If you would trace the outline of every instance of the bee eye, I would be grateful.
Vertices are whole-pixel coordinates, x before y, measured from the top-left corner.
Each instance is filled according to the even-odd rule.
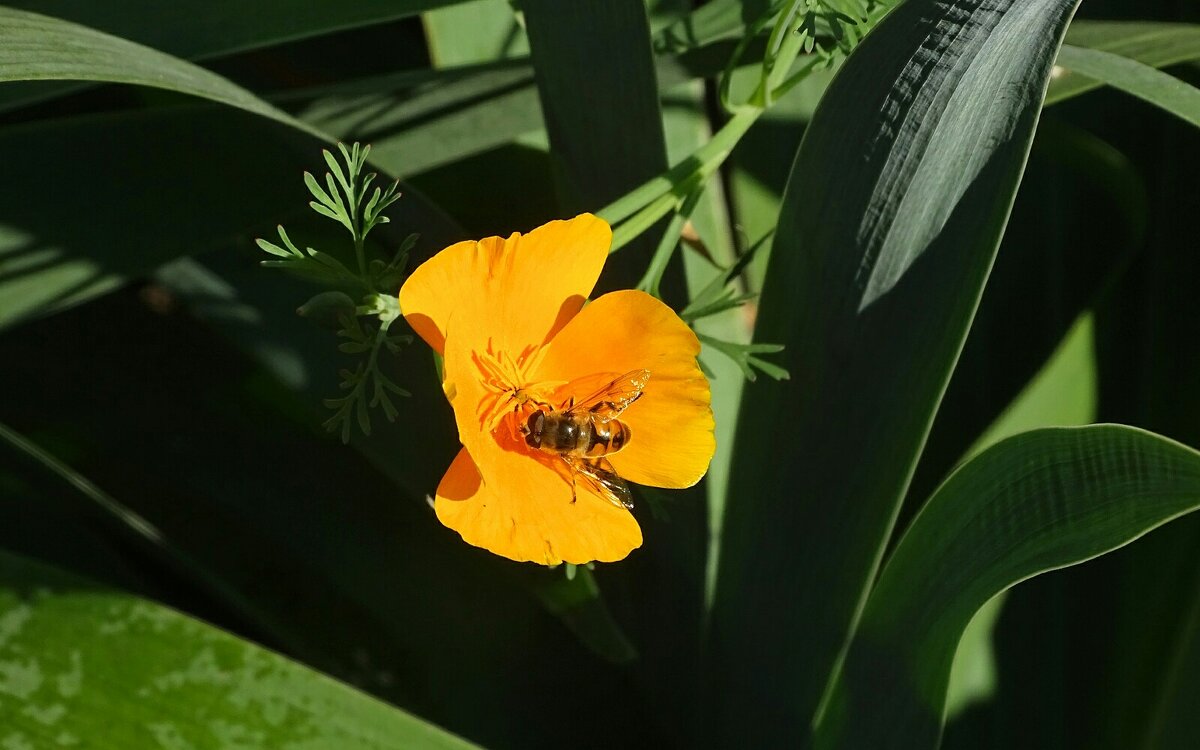
[[[536,448],[540,447],[542,434],[544,426],[544,416],[540,411],[531,414],[522,430],[525,436],[526,443],[531,447]]]

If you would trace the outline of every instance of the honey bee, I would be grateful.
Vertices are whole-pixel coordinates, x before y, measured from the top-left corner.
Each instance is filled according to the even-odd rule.
[[[631,428],[618,417],[641,396],[650,376],[650,370],[641,369],[628,372],[608,382],[586,398],[579,400],[572,398],[558,409],[542,404],[529,416],[520,429],[528,446],[547,454],[560,457],[569,468],[572,478],[572,502],[576,502],[575,483],[580,476],[602,497],[617,506],[633,510],[632,494],[627,483],[617,474],[607,456],[618,452],[627,445],[631,436]]]

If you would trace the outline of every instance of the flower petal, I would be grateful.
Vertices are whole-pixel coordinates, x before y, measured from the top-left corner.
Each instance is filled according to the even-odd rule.
[[[482,457],[487,468],[487,483],[466,448],[455,458],[438,487],[435,510],[440,522],[459,533],[466,542],[513,560],[553,565],[563,562],[582,564],[593,561],[611,562],[622,559],[642,543],[641,530],[631,513],[599,497],[584,484],[577,484],[577,500],[572,504],[570,484],[547,463],[524,454],[502,450],[494,444]]]
[[[400,291],[400,306],[411,327],[437,352],[443,353],[448,320],[453,313],[457,329],[492,339],[494,347],[516,354],[526,347],[545,342],[579,311],[599,276],[611,243],[611,228],[602,220],[587,213],[570,220],[552,221],[524,235],[515,233],[508,238],[491,237],[478,241],[460,242],[443,250],[414,270]]]
[[[624,449],[609,458],[620,476],[635,483],[660,487],[679,488],[694,485],[706,472],[715,448],[709,386],[695,359],[701,348],[695,334],[668,306],[644,292],[629,290],[605,294],[588,305],[554,336],[534,375],[542,380],[593,380],[596,373],[620,374],[643,368],[652,372],[641,398],[628,407],[620,417],[631,429],[631,439]]]
[[[572,503],[571,474],[563,459],[528,449],[517,429],[519,417],[512,406],[497,401],[506,397],[488,389],[479,378],[481,353],[471,350],[459,335],[455,316],[446,342],[444,365],[445,384],[464,447],[439,485],[435,506],[439,519],[470,543],[509,558],[548,564],[619,560],[641,544],[641,531],[631,513],[600,496],[587,481],[575,481],[576,502]],[[490,416],[499,412],[506,418],[495,426]]]

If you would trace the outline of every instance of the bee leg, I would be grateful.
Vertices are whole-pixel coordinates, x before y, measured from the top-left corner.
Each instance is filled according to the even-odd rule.
[[[577,474],[578,472],[575,465],[571,459],[566,456],[562,456],[563,462],[567,465],[570,476],[571,492],[571,504],[575,504],[577,500]]]

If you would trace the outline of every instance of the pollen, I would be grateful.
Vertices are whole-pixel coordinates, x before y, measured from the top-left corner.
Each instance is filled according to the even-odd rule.
[[[484,393],[476,408],[480,429],[489,432],[495,432],[509,414],[525,414],[528,407],[537,404],[544,404],[553,392],[563,382],[533,382],[530,373],[535,372],[543,349],[532,345],[526,347],[515,357],[506,351],[496,351],[490,338],[484,351],[471,352],[477,371],[476,375]]]

